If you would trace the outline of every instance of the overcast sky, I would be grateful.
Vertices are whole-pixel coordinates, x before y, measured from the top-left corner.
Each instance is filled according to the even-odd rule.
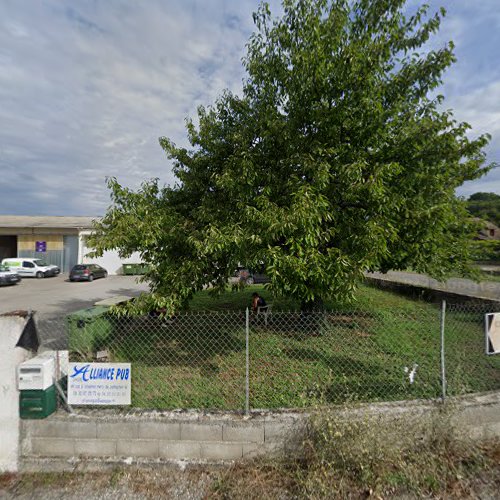
[[[136,189],[143,179],[158,177],[165,183],[172,183],[171,166],[158,143],[158,136],[167,136],[179,145],[186,145],[185,117],[195,117],[197,105],[209,105],[225,87],[239,94],[243,75],[241,61],[247,40],[253,29],[252,13],[257,7],[257,0],[0,0],[0,214],[49,215],[101,215],[110,203],[104,177],[116,176],[120,183]],[[452,108],[458,121],[468,121],[473,127],[472,136],[488,131],[493,138],[487,149],[489,161],[500,161],[500,0],[429,0],[432,9],[444,5],[448,12],[435,44],[454,39],[458,61],[445,75],[445,108]],[[500,192],[500,168],[461,188],[458,193],[465,196],[477,191]],[[279,4],[277,0],[270,2],[273,10]]]

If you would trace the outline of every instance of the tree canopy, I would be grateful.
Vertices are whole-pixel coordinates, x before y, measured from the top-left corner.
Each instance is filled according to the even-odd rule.
[[[493,202],[500,202],[500,195],[499,195],[495,193],[478,192],[473,194],[469,197],[468,201]]]
[[[366,270],[412,269],[439,277],[463,267],[467,260],[469,231],[464,203],[455,196],[455,189],[465,181],[478,178],[488,170],[483,149],[490,137],[467,138],[468,124],[458,123],[443,105],[444,97],[437,93],[444,72],[454,61],[452,42],[437,50],[424,50],[427,40],[438,31],[444,10],[431,15],[424,6],[411,13],[404,0],[283,0],[283,15],[275,19],[264,2],[254,15],[256,30],[248,42],[244,65],[247,74],[241,97],[225,90],[212,106],[198,108],[197,123],[189,121],[186,129],[191,148],[181,148],[162,136],[160,143],[173,163],[178,182],[174,187],[161,187],[158,179],[147,181],[135,192],[121,186],[115,178],[108,181],[113,203],[95,229],[92,241],[97,253],[117,247],[123,256],[137,250],[150,268],[146,278],[152,282],[152,301],[171,310],[185,303],[194,292],[208,285],[221,290],[238,264],[264,266],[272,293],[294,296],[310,308],[326,298],[349,299]]]

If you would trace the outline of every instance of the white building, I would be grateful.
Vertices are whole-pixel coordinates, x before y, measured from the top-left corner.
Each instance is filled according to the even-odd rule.
[[[37,216],[18,216],[0,215],[0,262],[3,258],[12,257],[27,257],[42,258],[51,264],[58,265],[62,271],[67,273],[73,265],[80,263],[96,263],[107,269],[109,274],[122,274],[122,266],[126,263],[140,263],[140,256],[136,253],[127,259],[121,260],[117,251],[108,251],[100,258],[92,258],[87,255],[92,249],[87,246],[87,238],[91,233],[93,217]]]

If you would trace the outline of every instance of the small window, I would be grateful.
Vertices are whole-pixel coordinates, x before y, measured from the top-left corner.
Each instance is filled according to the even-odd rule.
[[[32,263],[27,261],[23,261],[23,267],[28,268],[33,268],[36,266]]]
[[[492,237],[496,236],[495,235],[495,229],[489,229],[489,235]]]

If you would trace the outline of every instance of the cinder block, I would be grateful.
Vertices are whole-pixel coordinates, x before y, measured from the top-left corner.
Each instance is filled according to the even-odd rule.
[[[494,393],[482,394],[472,395],[474,396],[469,396],[476,404],[481,405],[500,405],[500,393],[496,392]],[[465,398],[463,399],[467,399],[469,398]]]
[[[222,433],[222,424],[215,424],[181,423],[181,440],[196,441],[222,441],[223,436]]]
[[[270,449],[272,448],[274,454],[281,453],[285,453],[288,455],[295,455],[301,452],[304,435],[303,428],[300,422],[287,422],[283,423],[273,422],[266,422],[265,427],[265,445]]]
[[[77,455],[91,457],[114,456],[116,455],[116,440],[94,439],[87,439],[81,440],[77,439],[74,443],[75,453]]]
[[[19,452],[20,450],[20,456],[21,456],[25,457],[33,454],[32,443],[32,437],[26,434],[26,433],[23,429],[21,432],[20,447]],[[2,433],[0,430],[0,439],[3,439]],[[4,442],[3,440],[0,442]]]
[[[112,439],[130,439],[139,437],[139,422],[121,421],[115,421],[111,422],[97,422],[97,438]]]
[[[83,422],[67,420],[35,420],[30,421],[29,428],[33,437],[74,438],[96,438],[97,434],[95,421]]]
[[[169,441],[159,441],[159,456],[163,458],[180,460],[187,459],[201,459],[201,444],[196,442],[182,441],[175,442]]]
[[[286,422],[286,423],[274,421],[272,422],[266,422],[264,428],[264,436],[265,442],[272,441],[282,441],[286,439],[288,435],[293,432],[293,426],[291,422]]]
[[[234,460],[241,459],[243,455],[243,443],[215,442],[201,443],[201,458],[211,460]]]
[[[70,438],[66,439],[52,438],[32,438],[32,454],[44,457],[70,457],[74,456],[74,439]]]
[[[159,457],[159,444],[158,440],[132,439],[128,440],[124,439],[117,440],[117,456],[149,457]]]
[[[223,424],[223,441],[245,442],[256,443],[264,443],[264,424],[263,422],[259,424],[248,422],[249,423],[237,424]]]
[[[263,444],[251,443],[245,443],[242,447],[242,454],[243,458],[252,458],[256,457],[261,456],[266,452],[265,448]]]
[[[148,439],[156,439],[177,441],[181,439],[181,423],[167,422],[139,422],[139,438]]]
[[[243,458],[252,458],[267,455],[277,456],[284,453],[284,444],[282,443],[275,442],[273,443],[260,444],[256,443],[243,443]]]
[[[483,425],[484,435],[485,438],[490,439],[495,438],[499,438],[500,436],[500,422],[496,422],[494,423],[490,423]]]
[[[473,440],[478,440],[483,439],[484,435],[484,430],[482,426],[467,426],[463,428],[463,430],[466,436]]]
[[[468,406],[456,412],[453,418],[454,423],[459,426],[475,426],[498,420],[498,415],[500,414],[500,410],[498,406],[488,407],[490,406],[477,406]]]
[[[289,457],[294,457],[303,455],[304,451],[304,441],[299,435],[295,435],[288,439],[282,444],[278,442],[274,443],[277,449],[281,447],[282,451]]]

